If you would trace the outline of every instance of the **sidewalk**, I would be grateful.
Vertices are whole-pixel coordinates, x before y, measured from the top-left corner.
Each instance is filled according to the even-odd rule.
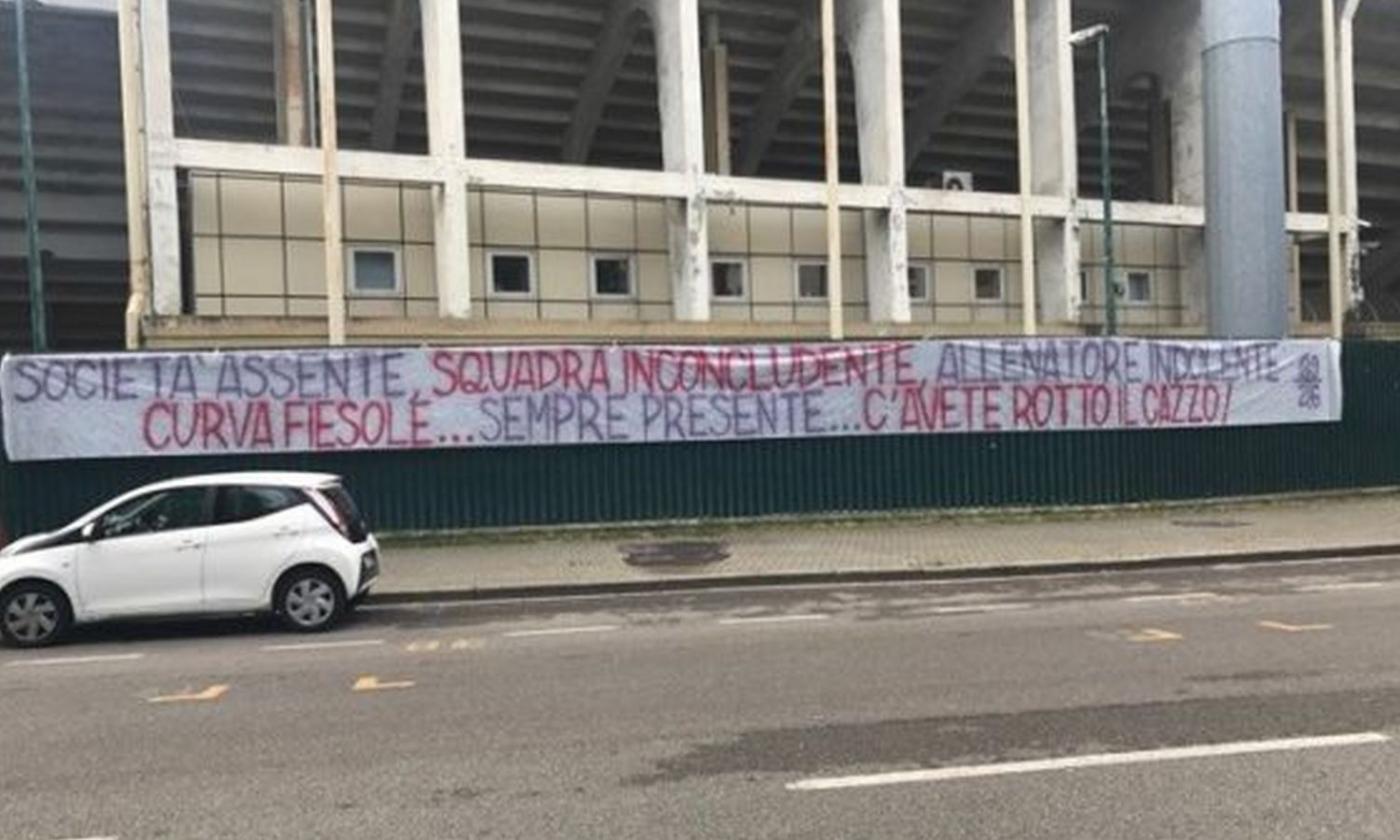
[[[623,533],[557,532],[499,538],[465,539],[461,545],[439,547],[388,546],[376,600],[397,601],[445,597],[639,590],[770,582],[916,578],[992,571],[1089,568],[1148,562],[1177,563],[1261,560],[1317,554],[1400,553],[1400,492],[1126,511],[1089,511],[1077,514],[932,516],[926,519],[897,518],[844,522],[811,522],[641,529]]]

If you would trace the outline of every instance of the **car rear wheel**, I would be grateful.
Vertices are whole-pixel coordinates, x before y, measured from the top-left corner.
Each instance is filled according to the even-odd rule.
[[[20,584],[7,590],[0,599],[0,636],[7,645],[24,648],[42,647],[60,642],[72,624],[71,609],[66,597],[54,586],[40,582]]]
[[[346,610],[346,600],[340,583],[328,572],[319,569],[293,570],[284,578],[278,588],[274,601],[274,609],[281,621],[290,629],[300,632],[320,632],[331,628],[340,620]]]

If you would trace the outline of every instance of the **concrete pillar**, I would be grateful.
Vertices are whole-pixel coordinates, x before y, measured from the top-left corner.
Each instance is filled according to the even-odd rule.
[[[1035,265],[1042,320],[1048,323],[1077,321],[1081,304],[1079,276],[1080,255],[1079,224],[1074,208],[1078,193],[1077,121],[1074,88],[1071,0],[1031,0],[1027,7],[1030,69],[1029,75],[1032,135],[1032,190],[1035,194],[1067,198],[1071,211],[1063,218],[1038,218],[1034,224]]]
[[[467,318],[471,313],[467,186],[455,167],[465,156],[465,131],[459,8],[456,2],[442,3],[432,0],[422,0],[421,4],[425,89],[430,154],[440,162],[444,180],[433,188],[435,271],[440,316],[447,318]]]
[[[1170,193],[1160,200],[1170,203],[1200,206],[1205,203],[1201,63],[1203,40],[1201,0],[1172,0],[1137,6],[1112,33],[1113,42],[1110,84],[1114,96],[1122,96],[1133,81],[1143,76],[1151,76],[1170,117],[1170,169],[1172,180]]]
[[[274,52],[275,56],[275,72],[278,94],[277,99],[278,141],[283,145],[302,146],[309,145],[309,126],[307,116],[305,26],[301,10],[301,0],[278,0],[275,12]]]
[[[1202,14],[1204,36],[1203,75],[1206,175],[1206,256],[1210,289],[1209,318],[1212,336],[1226,338],[1277,338],[1288,333],[1280,20],[1279,0],[1205,0]]]
[[[1160,80],[1154,75],[1151,96],[1148,104],[1149,162],[1146,177],[1146,193],[1150,201],[1158,203],[1172,203],[1173,176],[1172,107],[1171,100],[1161,95]]]
[[[867,296],[870,320],[875,323],[908,323],[911,319],[907,272],[907,216],[901,193],[905,184],[900,9],[899,0],[849,0],[840,6],[839,28],[849,50],[854,74],[862,183],[890,188],[891,202],[889,209],[864,211]]]
[[[168,0],[141,0],[141,50],[143,66],[141,76],[144,88],[146,165],[153,309],[157,315],[172,316],[181,314],[184,308],[181,268],[179,208],[177,193],[168,6]]]
[[[1153,79],[1158,101],[1153,103],[1154,159],[1154,201],[1199,207],[1205,205],[1204,109],[1202,95],[1202,55],[1204,40],[1202,0],[1175,0],[1141,5],[1113,31],[1113,63],[1110,74],[1111,91],[1121,97],[1134,80],[1146,75]],[[1204,236],[1192,230],[1181,235],[1181,296],[1184,326],[1197,326],[1204,323],[1207,291]],[[1165,177],[1170,183],[1159,183]]]
[[[705,168],[704,112],[698,0],[649,0],[647,8],[656,38],[657,72],[664,169],[687,176],[689,198],[668,201],[669,250],[674,316],[677,321],[701,322],[710,320],[710,296],[708,222],[702,179]]]
[[[711,13],[706,20],[706,45],[703,55],[705,122],[706,170],[715,174],[730,175],[732,170],[732,154],[730,133],[729,84],[728,51],[721,37],[719,16]]]

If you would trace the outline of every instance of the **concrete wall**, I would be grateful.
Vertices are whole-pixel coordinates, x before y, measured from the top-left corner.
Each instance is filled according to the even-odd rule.
[[[490,321],[670,321],[672,314],[665,208],[662,201],[562,193],[469,191],[469,228],[473,307]],[[203,316],[325,316],[325,298],[319,184],[315,180],[193,172],[190,183],[195,314]],[[908,214],[909,266],[927,273],[927,293],[910,301],[914,323],[963,325],[1019,323],[1020,296],[1019,229],[1015,218],[912,213]],[[828,317],[825,298],[802,298],[797,291],[799,265],[825,263],[825,215],[821,209],[722,203],[708,207],[712,263],[738,263],[743,275],[742,295],[712,299],[713,319],[718,322],[821,323]],[[438,311],[428,188],[410,185],[348,183],[343,198],[347,249],[362,246],[389,249],[398,255],[403,284],[395,293],[348,294],[351,317],[435,318]],[[1151,301],[1123,303],[1124,326],[1177,326],[1181,324],[1181,250],[1176,229],[1120,225],[1118,251],[1121,270],[1151,273]],[[630,259],[633,283],[628,295],[606,297],[594,291],[590,261],[594,256]],[[493,286],[488,262],[494,255],[528,256],[533,275],[528,293],[499,292]],[[1081,236],[1088,282],[1086,322],[1102,304],[1102,247],[1098,228],[1086,225]],[[865,223],[860,211],[843,212],[844,275],[859,279],[865,270]],[[843,285],[847,319],[859,322],[869,318],[864,282]],[[980,269],[1001,272],[1000,295],[979,298],[974,277]]]

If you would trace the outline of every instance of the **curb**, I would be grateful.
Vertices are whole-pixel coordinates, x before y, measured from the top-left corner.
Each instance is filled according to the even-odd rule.
[[[567,583],[476,588],[449,588],[370,594],[364,603],[383,606],[430,603],[559,598],[607,595],[648,594],[751,588],[879,583],[913,583],[934,581],[992,579],[1200,567],[1224,563],[1239,564],[1287,563],[1325,559],[1361,559],[1400,555],[1400,543],[1320,549],[1297,549],[1092,561],[1057,562],[1038,564],[974,566],[948,569],[857,570],[828,572],[759,574],[571,584]]]

